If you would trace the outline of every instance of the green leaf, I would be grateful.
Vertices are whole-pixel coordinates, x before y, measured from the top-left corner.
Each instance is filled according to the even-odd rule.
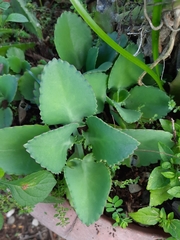
[[[0,128],[3,128],[11,126],[13,119],[13,115],[12,110],[8,107],[4,109],[0,108]]]
[[[139,144],[139,142],[138,141],[119,130],[115,129],[104,122],[100,119],[96,117],[89,117],[87,120],[88,130],[86,134],[85,135],[86,139],[92,146],[92,150],[95,157],[98,161],[102,160],[106,160],[109,166],[110,165],[120,162],[129,156],[136,149]]]
[[[14,99],[17,89],[17,80],[14,76],[10,75],[2,75],[4,76],[0,76],[0,91],[2,94],[4,98],[5,99],[10,103]]]
[[[12,47],[16,47],[21,49],[25,51],[26,50],[32,48],[34,48],[35,44],[36,43],[31,43],[31,42],[29,43],[17,43],[9,44],[9,43],[5,45],[0,46],[0,54],[4,56],[5,56],[8,49],[12,46]]]
[[[137,162],[136,166],[147,166],[152,163],[156,163],[160,158],[160,155],[158,147],[158,142],[164,143],[166,145],[170,147],[174,146],[173,145],[172,138],[172,134],[169,133],[164,131],[159,130],[143,129],[124,129],[123,132],[131,136],[137,140],[140,144],[134,154],[137,156]],[[125,161],[126,166],[131,166],[131,159],[129,159]]]
[[[7,74],[9,73],[9,63],[7,59],[8,58],[6,58],[2,56],[0,56],[0,64],[2,64],[2,70],[0,71],[0,75]]]
[[[108,88],[111,89],[111,88],[116,89],[120,89],[129,87],[137,83],[138,78],[142,72],[142,69],[137,66],[133,63],[128,60],[121,55],[120,55],[116,61],[112,69],[109,77]],[[134,44],[130,44],[126,49],[128,52],[134,54],[137,50],[137,46]],[[143,58],[142,54],[140,54],[136,57],[142,61],[144,61]]]
[[[180,186],[176,186],[171,188],[167,191],[167,192],[171,195],[176,198],[180,198]]]
[[[88,53],[86,61],[86,71],[89,71],[95,69],[97,58],[99,50],[99,48],[95,47],[91,47],[88,52]]]
[[[22,61],[17,57],[13,56],[8,58],[10,68],[12,69],[14,73],[20,73],[22,68]]]
[[[132,109],[138,111],[139,110],[143,113],[142,117],[144,121],[150,121],[148,120],[152,118],[154,119],[158,119],[167,115],[167,114],[170,110],[168,106],[168,102],[170,101],[170,97],[163,91],[155,87],[149,86],[135,86],[130,92],[130,96],[125,100],[125,104],[126,108]]]
[[[171,200],[173,197],[167,192],[171,187],[169,183],[168,185],[164,186],[164,187],[153,190],[150,191],[150,206],[156,206],[160,205],[164,202],[169,199]]]
[[[16,14],[17,13],[24,15],[29,21],[30,22],[25,22],[23,23],[26,29],[30,32],[36,35],[38,38],[43,39],[41,27],[37,19],[33,13],[28,9],[27,9],[26,5],[26,1],[22,0],[15,0],[11,1],[11,6]]]
[[[172,236],[172,238],[173,236],[175,240],[178,240],[180,235],[180,220],[178,219],[174,219],[170,221],[168,220],[167,220],[163,222],[162,222],[161,226],[162,226],[164,231],[171,234]]]
[[[142,224],[147,225],[156,225],[159,221],[160,219],[159,214],[159,210],[160,209],[151,207],[147,206],[149,207],[145,207],[141,209],[136,212],[132,213],[129,213],[129,216],[135,221]]]
[[[164,187],[165,186],[169,184],[170,182],[170,180],[166,178],[162,175],[163,170],[164,171],[161,167],[162,166],[157,166],[159,167],[155,167],[151,173],[149,177],[148,183],[147,186],[147,190],[153,190]]]
[[[0,166],[6,173],[11,174],[28,174],[33,172],[38,171],[41,169],[40,165],[35,162],[28,154],[23,146],[28,140],[33,138],[33,137],[49,130],[50,129],[46,126],[36,125],[30,126],[32,125],[26,125],[22,126],[10,127],[8,128],[0,129]]]
[[[23,61],[24,59],[25,61],[25,58],[24,51],[23,51],[20,49],[16,47],[10,47],[7,51],[6,55],[8,58],[11,57],[15,56],[16,57]]]
[[[81,122],[84,117],[92,115],[96,112],[96,99],[93,91],[91,87],[84,77],[74,68],[75,67],[61,60],[52,59],[44,68],[41,81],[40,92],[40,106],[41,116],[44,122],[49,125],[58,124],[65,124],[73,122]]]
[[[56,49],[61,59],[69,62],[69,63],[74,65],[77,69],[81,69],[84,65],[86,61],[87,55],[88,52],[92,44],[92,39],[91,32],[89,28],[77,14],[69,12],[65,12],[61,14],[61,15],[58,19],[56,26],[55,24],[54,40]]]
[[[49,194],[55,185],[56,184],[56,180],[54,178],[52,174],[47,171],[39,171],[34,173],[33,173],[21,179],[13,181],[0,180],[0,184],[1,183],[8,187],[10,190],[14,199],[22,206],[33,206],[38,203],[44,200]]]
[[[3,227],[4,222],[4,218],[1,212],[0,215],[0,231]]]
[[[97,100],[97,106],[98,104],[97,113],[98,113],[102,112],[104,108],[104,104],[106,99],[106,94],[107,78],[108,76],[104,73],[97,73],[91,72],[93,73],[88,73],[84,74],[85,79],[87,80],[93,89],[94,92]]]
[[[73,206],[75,209],[77,214],[80,219],[84,224],[89,225],[98,220],[103,212],[106,202],[111,186],[111,178],[110,173],[107,167],[103,163],[99,163],[95,162],[77,159],[73,159],[76,165],[73,168],[65,167],[64,173],[67,184],[70,191],[70,194],[72,198]]]
[[[19,79],[18,83],[19,89],[24,98],[32,102],[33,104],[36,100],[37,102],[39,99],[39,97],[37,97],[38,99],[35,99],[35,94],[34,89],[35,91],[35,84],[38,89],[36,89],[37,92],[39,88],[39,84],[37,82],[38,86],[36,84],[36,79],[40,80],[40,76],[44,67],[43,65],[38,65],[37,67],[33,67],[29,70],[31,71],[26,71]]]
[[[30,140],[24,145],[27,151],[30,153],[31,157],[35,159],[37,163],[38,163],[43,167],[47,168],[50,171],[57,174],[61,172],[64,166],[66,161],[67,153],[68,148],[71,148],[74,142],[74,138],[71,135],[75,130],[78,126],[78,124],[73,123],[71,124],[70,124],[42,134]]]
[[[6,22],[12,22],[23,23],[28,22],[28,20],[24,15],[17,13],[13,13],[9,14],[5,21]]]
[[[164,162],[170,162],[171,159],[174,155],[173,151],[167,146],[166,145],[162,143],[158,143],[158,146],[161,158]]]

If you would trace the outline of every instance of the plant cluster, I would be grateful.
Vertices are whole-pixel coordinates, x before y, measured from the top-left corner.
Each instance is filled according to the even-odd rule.
[[[18,48],[8,48],[5,57],[1,57],[0,96],[1,107],[0,118],[1,127],[0,132],[0,163],[1,171],[0,188],[8,190],[19,205],[33,207],[36,203],[54,201],[61,204],[61,199],[56,199],[50,195],[55,188],[57,192],[59,181],[57,181],[56,175],[62,174],[64,183],[62,188],[81,221],[87,225],[93,224],[101,215],[105,206],[107,211],[111,212],[116,226],[126,227],[131,220],[121,209],[123,201],[117,196],[113,198],[108,197],[113,181],[113,174],[121,165],[141,167],[156,163],[161,159],[160,165],[153,170],[150,176],[147,188],[150,192],[150,206],[128,215],[136,221],[147,225],[147,218],[141,221],[141,216],[146,212],[150,219],[149,225],[159,224],[165,231],[170,233],[173,237],[178,237],[172,227],[180,225],[179,220],[174,219],[173,213],[166,215],[165,210],[154,208],[167,200],[175,197],[179,198],[180,179],[179,166],[179,126],[178,122],[171,128],[171,122],[163,119],[171,110],[172,98],[163,90],[163,83],[159,75],[159,65],[154,72],[145,62],[143,53],[139,53],[138,47],[134,42],[129,42],[126,34],[119,37],[116,31],[108,35],[92,20],[78,0],[72,0],[73,6],[91,28],[104,41],[98,41],[96,45],[90,29],[76,13],[64,12],[57,20],[54,32],[54,42],[59,58],[55,58],[46,63],[33,67],[25,60],[23,51]],[[12,122],[12,112],[9,104],[16,98],[18,93],[32,104],[36,104],[39,108],[42,121],[40,124],[9,127]],[[34,19],[27,10],[23,1],[17,0],[12,6],[23,13],[31,19],[31,30],[41,39],[42,34],[34,23]],[[146,129],[145,123],[160,121],[162,130]],[[66,209],[59,208],[57,215],[63,225],[68,222],[65,216]],[[138,181],[129,179],[124,185]],[[9,179],[7,176],[17,176],[17,179]],[[142,86],[142,76],[145,72],[149,74],[143,78]],[[137,123],[141,124],[142,128],[137,128]],[[63,193],[59,193],[56,197],[61,197]],[[153,23],[159,22],[156,17]],[[154,47],[154,55],[156,55],[156,47]],[[172,139],[176,133],[176,139]]]

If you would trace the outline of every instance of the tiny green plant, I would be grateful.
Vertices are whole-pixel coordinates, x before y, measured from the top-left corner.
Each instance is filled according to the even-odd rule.
[[[115,224],[114,222],[113,226],[121,226],[119,227],[125,228],[129,225],[128,224],[132,222],[132,220],[124,213],[124,209],[122,208],[121,207],[124,201],[117,196],[112,197],[114,198],[108,197],[106,205],[106,211],[112,213],[112,219],[115,220]]]

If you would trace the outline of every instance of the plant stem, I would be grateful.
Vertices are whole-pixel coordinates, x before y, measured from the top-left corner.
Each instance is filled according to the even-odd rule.
[[[82,5],[81,4],[79,0],[70,0],[74,7],[77,11],[79,14],[90,27],[99,37],[116,51],[123,56],[133,63],[138,66],[151,76],[155,81],[160,89],[163,90],[162,82],[155,72],[149,68],[146,64],[137,58],[135,57],[124,49],[109,37],[95,22],[86,11]]]

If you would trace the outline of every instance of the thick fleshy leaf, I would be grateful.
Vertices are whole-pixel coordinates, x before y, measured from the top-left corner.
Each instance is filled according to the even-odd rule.
[[[13,115],[12,110],[8,107],[4,109],[0,108],[0,128],[8,127],[11,126],[13,119]]]
[[[173,145],[172,138],[172,134],[169,133],[164,131],[159,130],[143,129],[124,129],[123,132],[131,136],[135,139],[140,142],[140,144],[137,149],[134,153],[137,157],[136,166],[148,166],[149,164],[156,163],[161,157],[159,152],[158,143],[159,142],[163,143],[170,147],[174,146]],[[125,160],[125,164],[130,167],[132,165],[131,160],[133,159],[129,158],[131,159]]]
[[[44,200],[49,194],[55,185],[56,184],[56,180],[54,178],[52,174],[47,171],[39,171],[34,173],[33,173],[21,179],[13,181],[10,181],[0,180],[0,183],[4,184],[11,192],[13,197],[17,202],[19,204],[23,206],[33,206],[38,203]]]
[[[86,61],[86,71],[89,71],[95,69],[97,59],[99,48],[97,47],[91,47],[88,52],[87,58]]]
[[[74,159],[70,161],[73,162],[73,167],[69,168],[70,167],[66,166],[64,171],[65,177],[71,197],[71,200],[78,216],[84,224],[89,225],[98,220],[104,209],[108,195],[110,191],[111,185],[111,177],[108,168],[102,163],[98,163],[91,161],[78,159]]]
[[[142,117],[144,121],[149,121],[150,118],[157,119],[158,119],[167,115],[167,114],[170,110],[168,106],[168,102],[170,101],[170,97],[163,91],[155,87],[149,86],[137,86],[130,91],[130,96],[125,100],[125,104],[127,108],[135,110],[139,110],[143,113]]]
[[[24,51],[23,52],[20,48],[14,47],[10,47],[7,52],[6,55],[8,58],[14,56],[15,56],[21,60],[23,60],[21,61],[25,60],[25,56]]]
[[[9,72],[9,63],[7,59],[8,58],[6,58],[2,56],[0,56],[0,66],[1,64],[0,73],[1,75],[6,74],[10,73]]]
[[[143,70],[127,59],[120,55],[116,61],[111,71],[108,84],[108,88],[111,89],[111,88],[116,89],[121,89],[129,87],[137,83],[139,77]],[[131,44],[125,49],[129,52],[133,54],[136,52],[137,48],[138,47],[134,44]],[[142,61],[144,61],[143,58],[142,54],[140,54],[136,57]]]
[[[97,113],[98,113],[102,112],[104,108],[104,104],[106,99],[106,94],[107,82],[107,78],[108,76],[104,73],[99,73],[91,72],[93,73],[88,73],[84,74],[84,76],[89,83],[92,87],[96,97],[97,101],[98,108],[97,109]]]
[[[87,120],[88,130],[85,136],[88,144],[92,145],[92,150],[95,157],[98,161],[101,160],[106,160],[109,165],[112,165],[121,161],[128,157],[128,156],[132,154],[139,144],[140,143],[130,136],[129,136],[121,131],[114,128],[110,126],[97,117],[89,117]]]
[[[43,167],[47,168],[50,171],[57,174],[61,172],[63,167],[64,167],[66,161],[67,153],[68,148],[71,148],[74,142],[74,138],[71,135],[75,130],[78,126],[78,124],[73,123],[63,127],[44,133],[28,141],[28,143],[24,145],[27,151],[30,153],[31,157],[35,159],[37,163],[38,163]]]
[[[56,49],[61,59],[69,62],[69,63],[74,65],[77,69],[81,69],[83,65],[85,65],[87,54],[92,44],[92,39],[91,32],[89,28],[82,20],[77,14],[70,12],[65,12],[61,14],[61,15],[58,19],[57,23],[55,26],[54,38]]]
[[[26,151],[24,147],[23,146],[27,141],[40,134],[49,130],[50,129],[46,126],[38,125],[23,125],[25,126],[7,127],[9,128],[0,129],[0,166],[6,173],[11,174],[29,174],[33,172],[38,171],[41,169],[40,165],[35,162]]]
[[[49,125],[58,124],[66,124],[74,122],[81,122],[84,117],[92,115],[96,112],[96,107],[97,107],[95,95],[91,87],[82,74],[76,70],[74,66],[70,65],[66,62],[59,60],[54,59],[46,65],[43,72],[41,81],[40,92],[40,106],[41,116],[44,122]]]
[[[11,102],[13,100],[17,90],[17,80],[14,76],[10,75],[4,75],[0,77],[0,91],[2,94],[4,98],[5,99],[9,102]]]

